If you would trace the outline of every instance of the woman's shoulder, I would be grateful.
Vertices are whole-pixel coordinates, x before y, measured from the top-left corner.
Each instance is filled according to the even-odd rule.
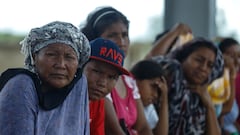
[[[9,69],[2,73],[0,77],[0,91],[1,93],[5,91],[6,92],[10,93],[11,92],[15,93],[22,92],[18,94],[22,94],[23,91],[28,91],[28,89],[34,89],[35,86],[33,85],[37,85],[34,83],[41,83],[38,81],[36,81],[38,76],[31,72],[26,70],[27,69],[22,69],[18,68],[20,69]]]
[[[5,83],[4,85],[3,83],[3,87],[8,84],[8,85],[11,84],[15,86],[16,87],[23,86],[27,87],[25,86],[34,84],[34,81],[33,80],[29,75],[25,74],[19,74],[17,75],[16,75],[8,79]]]
[[[35,85],[33,80],[32,77],[26,74],[22,73],[21,73],[10,77],[10,78],[7,79],[0,92],[0,98],[2,99],[2,103],[13,104],[19,104],[33,106],[37,103],[37,95]],[[10,99],[14,99],[15,100],[10,100]]]
[[[8,80],[4,86],[3,87],[3,91],[5,88],[9,90],[8,91],[16,89],[17,89],[21,90],[19,89],[25,90],[29,88],[34,89],[34,83],[33,79],[29,76],[25,74],[21,74],[17,75]]]
[[[0,91],[3,88],[6,83],[11,82],[13,83],[27,85],[25,84],[31,83],[34,81],[32,80],[37,80],[38,78],[36,74],[32,72],[27,70],[28,69],[18,68],[10,68],[3,72],[0,76]]]

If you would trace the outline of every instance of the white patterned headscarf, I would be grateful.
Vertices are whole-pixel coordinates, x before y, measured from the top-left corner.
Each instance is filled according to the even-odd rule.
[[[68,45],[73,48],[77,55],[79,63],[79,68],[83,68],[81,67],[88,61],[90,54],[91,48],[88,40],[84,34],[80,32],[80,30],[76,27],[70,23],[57,21],[55,21],[38,28],[35,28],[31,29],[30,33],[25,37],[23,41],[20,42],[20,45],[22,45],[21,51],[25,56],[25,64],[26,68],[34,72],[34,65],[33,54],[37,52],[43,48],[51,44],[56,43],[62,43]]]

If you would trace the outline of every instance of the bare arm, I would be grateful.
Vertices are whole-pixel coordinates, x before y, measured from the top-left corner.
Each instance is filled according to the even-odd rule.
[[[121,127],[119,123],[118,118],[115,111],[114,107],[112,103],[109,99],[105,98],[105,134],[108,135],[125,135],[125,134]]]
[[[153,130],[154,135],[168,135],[169,123],[168,124],[169,119],[167,118],[169,118],[168,111],[168,91],[166,79],[162,77],[160,83],[159,81],[158,86],[160,89],[161,94],[160,99],[160,106],[158,108],[158,112],[159,120],[156,126]]]
[[[168,135],[168,99],[167,95],[162,95],[161,98],[161,102],[160,100],[161,107],[159,107],[158,111],[159,109],[158,117],[159,115],[159,120],[156,126],[153,130],[154,135]]]
[[[221,111],[221,116],[226,114],[230,112],[232,108],[234,100],[235,100],[235,79],[230,79],[230,88],[231,90],[229,99],[225,102],[223,104],[222,113]]]
[[[229,74],[230,91],[230,96],[228,100],[223,104],[222,113],[221,111],[221,116],[222,116],[230,112],[232,108],[234,100],[235,100],[235,81],[237,74],[238,65],[235,65],[235,62],[238,58],[236,55],[234,59],[233,58],[227,55],[223,55],[224,57],[225,66],[228,70],[226,71],[230,71],[226,73]]]
[[[207,114],[206,119],[207,121],[206,125],[207,129],[207,135],[221,135],[221,129],[220,129],[218,121],[216,116],[215,109],[213,105],[212,105],[208,107],[207,108]]]
[[[144,111],[143,105],[141,99],[136,99],[135,102],[136,100],[137,112],[137,120],[135,126],[134,124],[134,129],[137,130],[139,135],[153,135],[153,134],[148,124],[145,116]]]
[[[160,55],[165,55],[170,47],[171,47],[172,42],[176,39],[179,35],[188,33],[190,32],[191,34],[191,30],[187,25],[180,23],[178,24],[177,24],[168,32],[162,37],[156,41],[149,53],[145,56],[145,59],[155,56]]]
[[[216,114],[215,109],[210,96],[207,90],[207,84],[203,86],[198,86],[196,90],[196,91],[200,97],[203,104],[206,108],[206,131],[207,135],[221,135],[221,131]]]

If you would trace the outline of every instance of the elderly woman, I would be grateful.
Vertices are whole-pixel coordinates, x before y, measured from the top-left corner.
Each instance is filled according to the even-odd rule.
[[[89,110],[87,84],[86,78],[82,73],[82,67],[89,58],[90,52],[90,46],[87,39],[76,27],[69,23],[56,21],[57,22],[52,22],[41,27],[32,29],[30,32],[21,43],[22,47],[22,51],[25,56],[25,69],[10,69],[4,72],[2,75],[6,83],[3,87],[0,96],[0,135],[6,135],[12,134],[23,135],[88,135],[89,133]]]

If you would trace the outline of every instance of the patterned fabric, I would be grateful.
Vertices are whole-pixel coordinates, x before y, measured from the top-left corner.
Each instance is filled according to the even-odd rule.
[[[207,128],[206,125],[206,109],[203,105],[201,101],[199,96],[195,93],[191,92],[191,90],[187,88],[187,81],[183,74],[183,70],[181,67],[181,63],[193,52],[200,47],[206,47],[210,48],[214,51],[216,55],[214,64],[212,70],[207,80],[203,83],[208,84],[223,75],[223,70],[224,66],[223,57],[221,52],[218,48],[214,43],[203,38],[196,38],[177,48],[171,52],[164,58],[163,57],[153,58],[159,63],[163,65],[166,69],[168,81],[170,85],[169,92],[169,135],[198,135],[205,134]]]
[[[169,97],[169,135],[201,135],[205,133],[206,127],[206,110],[201,101],[199,96],[195,93],[191,92],[190,90],[186,88],[186,84],[187,84],[182,71],[181,64],[177,61],[173,59],[160,56],[156,57],[152,59],[154,60],[163,66],[166,71],[166,76],[168,76],[166,79],[171,82],[170,85],[168,99]]]
[[[193,51],[199,46],[209,46],[210,48],[214,48],[216,55],[215,62],[213,66],[212,71],[205,83],[210,83],[217,78],[221,77],[223,74],[224,68],[223,64],[224,66],[223,56],[221,52],[217,46],[212,42],[202,38],[196,38],[193,40],[188,42],[184,45],[180,47],[179,47],[173,51],[168,54],[167,57],[178,60],[183,60],[183,57],[186,58],[186,53],[188,53],[188,55]]]
[[[34,66],[33,68],[34,63],[33,58],[33,53],[34,53],[45,47],[50,44],[57,43],[62,43],[70,46],[74,49],[77,54],[79,61],[79,67],[81,68],[85,63],[88,59],[90,55],[90,47],[88,39],[87,39],[83,33],[81,33],[79,29],[73,25],[69,23],[57,21],[55,21],[38,28],[33,28],[23,41],[20,42],[20,45],[22,45],[22,49],[21,51],[25,56],[25,66],[29,69],[33,71],[34,71]]]
[[[7,82],[0,93],[0,134],[3,135],[89,135],[89,105],[88,100],[87,81],[85,76],[83,75],[81,79],[79,79],[72,89],[71,91],[62,104],[55,108],[51,110],[45,110],[40,107],[37,92],[33,81],[28,75],[21,74],[14,77]]]

